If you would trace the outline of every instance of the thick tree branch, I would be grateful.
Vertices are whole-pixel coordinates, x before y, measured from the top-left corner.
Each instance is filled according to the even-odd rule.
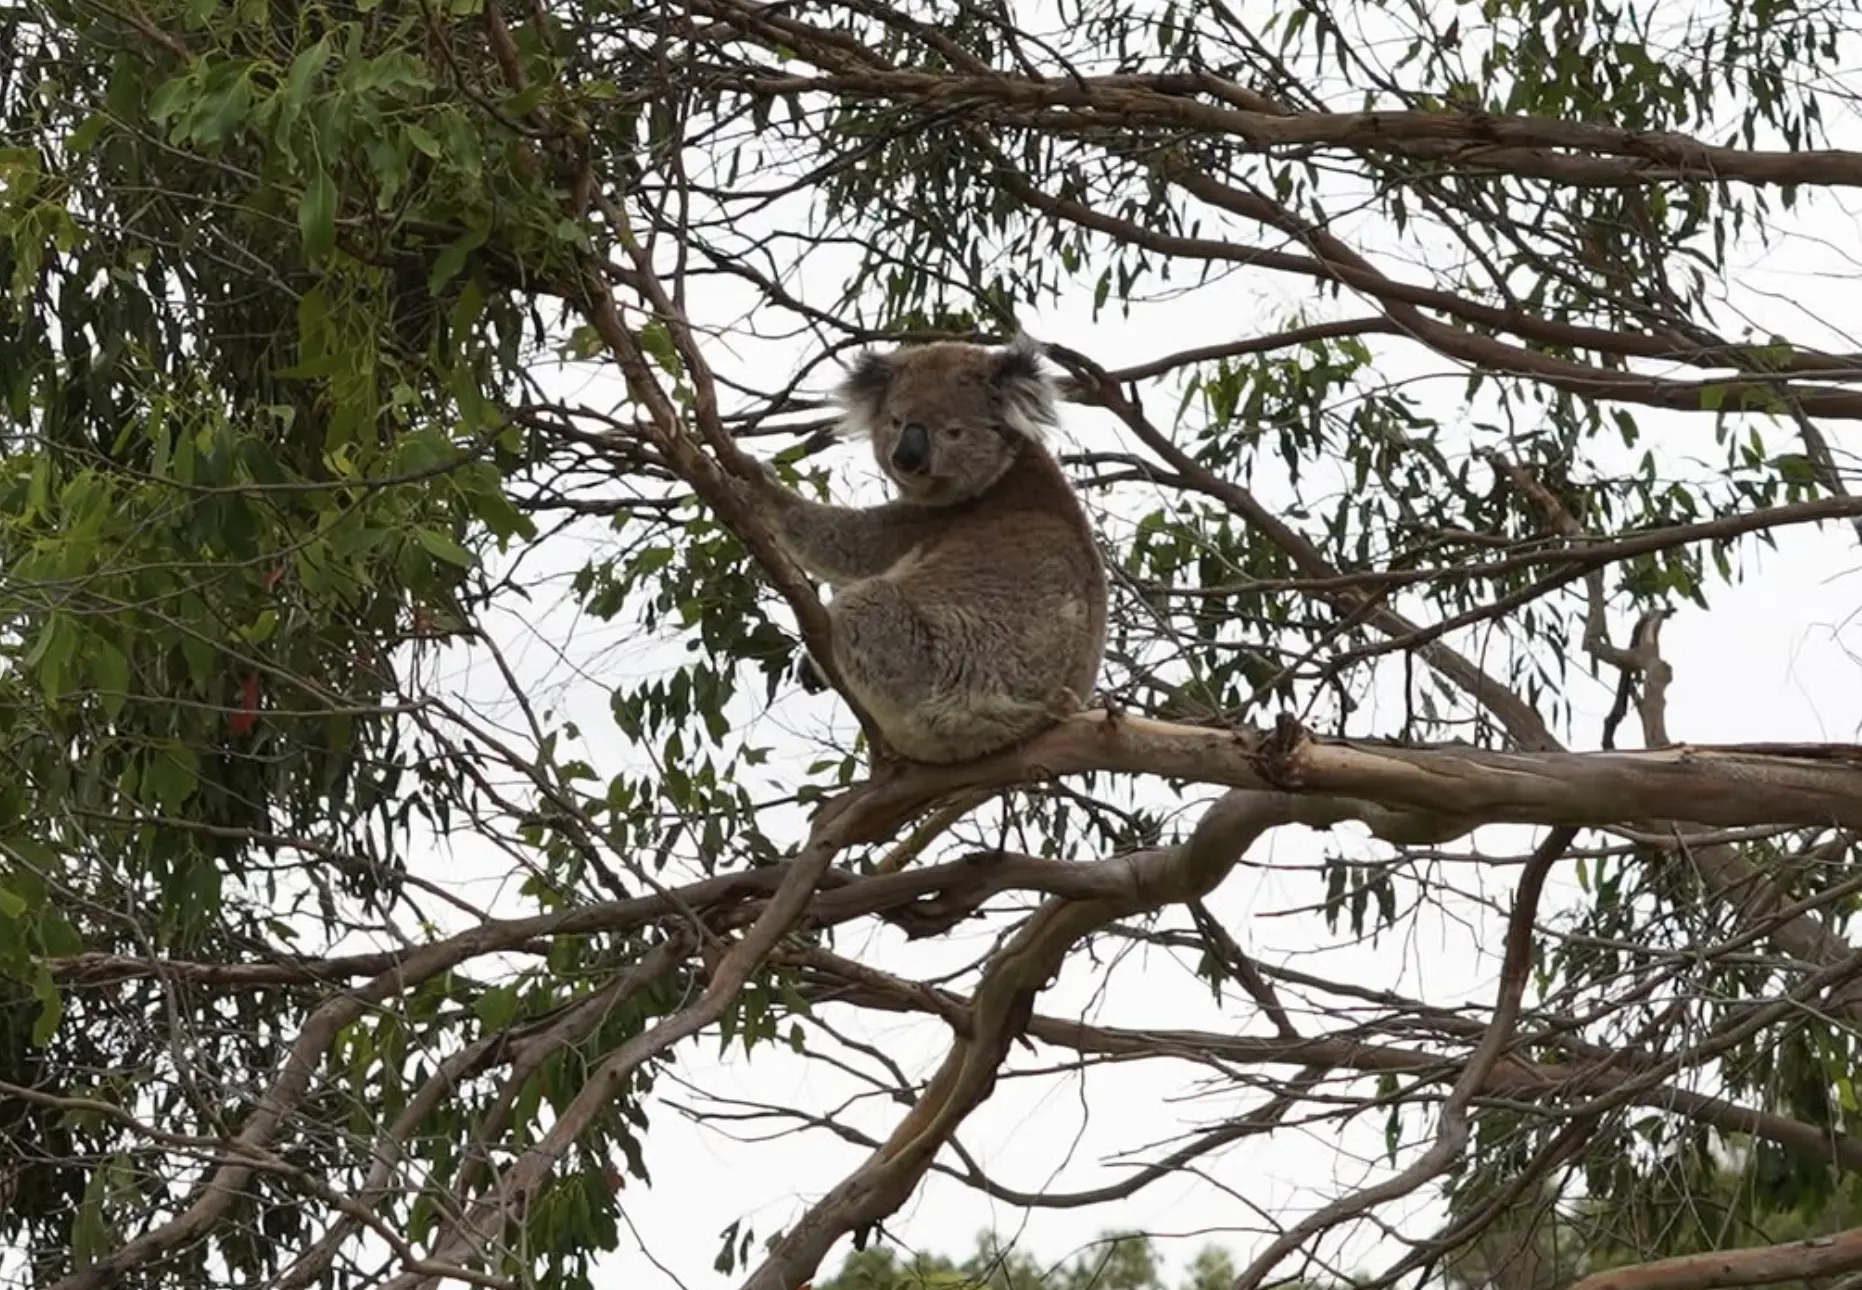
[[[1575,1281],[1569,1290],[1721,1290],[1830,1276],[1862,1269],[1862,1228],[1852,1228],[1829,1236],[1813,1237],[1772,1246],[1708,1252],[1612,1269]]]
[[[962,786],[993,787],[1097,770],[1161,775],[1165,778],[1312,795],[1369,824],[1378,835],[1395,842],[1444,841],[1483,823],[1607,826],[1659,817],[1719,825],[1778,824],[1862,827],[1862,745],[1700,746],[1608,753],[1515,753],[1456,747],[1410,748],[1394,744],[1320,737],[1303,731],[1215,730],[1097,712],[1077,715],[1022,747],[964,767],[915,767],[828,804],[824,819],[857,810],[862,818],[848,835],[861,841],[887,835],[915,811]]]

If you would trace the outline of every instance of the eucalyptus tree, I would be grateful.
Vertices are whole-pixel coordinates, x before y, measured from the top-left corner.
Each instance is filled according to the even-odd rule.
[[[1779,1211],[1828,1195],[1856,1165],[1852,833],[1862,822],[1862,751],[1843,745],[1677,749],[1660,626],[1677,607],[1706,612],[1794,526],[1860,524],[1841,449],[1862,404],[1841,301],[1764,302],[1761,252],[1839,279],[1862,155],[1827,146],[1853,119],[1854,4],[1300,1],[1273,12],[1107,0],[371,2],[30,0],[6,10],[1,165],[0,748],[0,1230],[32,1285],[583,1283],[621,1238],[622,1197],[650,1182],[665,1085],[702,1039],[834,1064],[886,1098],[876,1131],[816,1105],[782,1112],[860,1148],[847,1175],[773,1234],[721,1213],[719,1268],[762,1290],[802,1285],[843,1237],[869,1241],[934,1171],[1028,1208],[1117,1201],[1287,1125],[1373,1123],[1389,1135],[1388,1174],[1282,1226],[1233,1275],[1252,1288],[1379,1208],[1440,1191],[1447,1225],[1389,1256],[1377,1280],[1417,1280],[1531,1196],[1635,1204],[1657,1162],[1707,1178],[1736,1141]],[[847,705],[790,679],[800,645],[823,641],[820,600],[740,502],[749,453],[823,486],[833,362],[860,347],[948,335],[998,340],[1037,317],[1077,326],[1046,352],[1095,448],[1066,458],[1100,520],[1118,603],[1102,702],[1024,749],[972,767],[867,776]],[[1219,890],[1268,829],[1365,823],[1377,847],[1316,862],[1303,880],[1337,936],[1404,931],[1476,865],[1507,879],[1500,987],[1480,1011],[1256,960]],[[1093,1193],[995,1180],[961,1149],[961,1127],[1020,1061],[1051,1081],[1098,1059],[1195,1061],[1246,1105]],[[1136,942],[1208,978],[1207,1025],[1168,1033],[1045,1012],[1042,993],[1062,969],[1128,981]],[[997,944],[936,982],[853,956],[849,938],[884,924],[936,945],[971,917],[1001,930]],[[858,1037],[861,1020],[905,1013],[948,1035],[940,1062],[909,1070]],[[1796,1277],[1862,1264],[1842,1242],[1759,1253]],[[1507,822],[1546,830],[1523,860],[1457,840]],[[1578,696],[1594,675],[1618,700],[1601,719]],[[510,879],[494,893],[459,888],[464,870]]]

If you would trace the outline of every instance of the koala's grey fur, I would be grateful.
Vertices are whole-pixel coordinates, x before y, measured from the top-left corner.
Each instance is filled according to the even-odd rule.
[[[823,505],[798,497],[766,474],[756,490],[792,560],[836,589],[829,610],[832,657],[844,683],[897,754],[912,760],[936,763],[964,762],[1021,742],[1086,703],[1096,680],[1106,637],[1106,577],[1085,511],[1040,437],[1057,420],[1054,393],[1034,342],[1020,338],[1006,349],[946,341],[858,357],[839,393],[848,433],[869,437],[879,464],[895,488],[896,500],[867,509]]]

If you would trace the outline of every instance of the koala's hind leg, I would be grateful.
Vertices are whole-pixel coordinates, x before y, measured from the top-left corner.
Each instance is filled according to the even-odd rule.
[[[913,738],[917,714],[922,712],[933,693],[937,673],[931,634],[923,618],[896,584],[875,577],[840,589],[828,606],[834,662],[853,698],[868,712],[894,750],[904,757],[925,761],[921,740]]]
[[[896,584],[888,579],[870,579],[841,590],[829,607],[835,661],[853,697],[867,710],[894,751],[906,759],[930,763],[956,763],[976,759],[1016,743],[1058,719],[1044,702],[1010,694],[984,658],[972,657],[961,667],[949,654],[962,649],[960,626],[929,619]]]
[[[951,762],[974,760],[1016,745],[1061,719],[1052,712],[1050,704],[1000,693],[976,692],[941,695],[917,715],[921,737],[941,752],[935,760]]]

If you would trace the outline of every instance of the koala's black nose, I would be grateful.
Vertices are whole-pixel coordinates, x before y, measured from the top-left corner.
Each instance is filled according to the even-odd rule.
[[[931,443],[929,431],[923,424],[914,422],[903,426],[891,453],[891,462],[895,469],[908,474],[919,473],[930,465]]]

